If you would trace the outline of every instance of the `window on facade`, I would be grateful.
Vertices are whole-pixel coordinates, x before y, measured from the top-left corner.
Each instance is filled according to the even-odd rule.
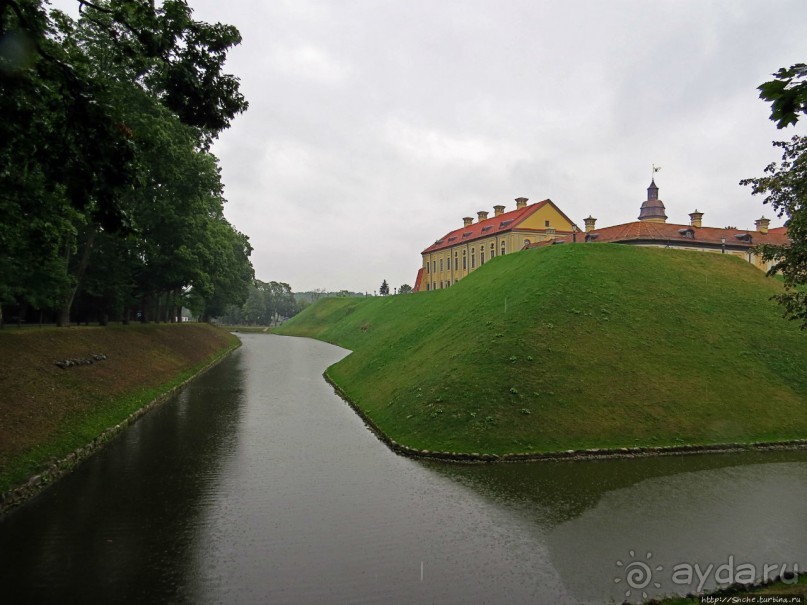
[[[529,239],[525,239],[524,242],[524,246],[526,246],[530,244],[530,240]]]
[[[432,272],[435,272],[436,270],[436,260],[433,260],[432,263]]]
[[[491,241],[490,248],[490,257],[491,259],[495,257],[495,244],[492,242]]]
[[[506,246],[504,241],[502,241],[501,244],[501,255],[505,255],[506,251]]]
[[[480,265],[483,265],[485,261],[485,257],[484,248],[480,248]]]
[[[428,292],[430,289],[430,285],[427,281],[426,286]]]
[[[467,269],[467,257],[466,250],[463,250],[462,261],[463,267],[463,271],[466,271]]]
[[[440,262],[440,271],[443,271],[443,260],[441,257]]]
[[[475,249],[472,249],[471,252],[471,269],[474,269],[475,267],[476,262],[475,261]]]
[[[549,220],[545,220],[545,227],[549,227],[550,226],[550,222]]]
[[[458,254],[456,251],[454,254],[454,269],[455,271],[458,270]]]

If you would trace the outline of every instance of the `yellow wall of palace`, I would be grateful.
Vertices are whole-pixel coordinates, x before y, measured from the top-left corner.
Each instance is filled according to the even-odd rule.
[[[423,265],[422,290],[428,290],[446,288],[460,280],[474,270],[497,256],[521,250],[527,242],[531,243],[551,239],[553,235],[545,233],[547,228],[567,232],[571,231],[573,226],[554,206],[547,204],[519,223],[517,228],[501,234],[496,234],[464,243],[460,242],[448,248],[430,253],[423,254]],[[495,217],[489,220],[492,226],[499,227]]]

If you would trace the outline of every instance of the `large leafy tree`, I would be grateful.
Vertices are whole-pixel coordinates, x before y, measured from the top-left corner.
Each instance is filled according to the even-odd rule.
[[[247,106],[235,77],[222,72],[228,50],[241,41],[237,30],[230,26],[197,22],[185,0],[119,0],[79,1],[83,14],[77,23],[57,11],[46,12],[41,0],[0,0],[0,155],[0,305],[12,301],[40,308],[62,307],[62,322],[67,323],[76,296],[99,309],[101,315],[128,305],[137,297],[148,302],[155,318],[168,317],[191,289],[198,300],[241,302],[252,277],[248,241],[222,217],[222,190],[216,159],[207,152],[210,142]]]
[[[780,273],[784,278],[785,292],[777,297],[784,307],[786,316],[801,323],[802,330],[807,328],[807,243],[807,137],[796,135],[788,141],[777,141],[772,144],[783,150],[782,162],[772,163],[765,168],[765,176],[741,180],[741,185],[751,185],[753,194],[765,195],[764,203],[769,204],[780,217],[785,217],[790,244],[786,246],[765,245],[761,247],[764,260],[773,261],[771,271]],[[761,98],[771,103],[771,117],[780,129],[797,123],[807,110],[807,65],[800,63],[774,73],[774,79],[759,86]]]

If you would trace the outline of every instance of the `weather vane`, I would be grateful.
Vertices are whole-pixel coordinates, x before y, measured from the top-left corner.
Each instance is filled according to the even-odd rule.
[[[652,167],[651,180],[654,180],[654,176],[656,172],[658,172],[661,168],[660,166],[658,167],[655,166],[655,164],[652,164]]]

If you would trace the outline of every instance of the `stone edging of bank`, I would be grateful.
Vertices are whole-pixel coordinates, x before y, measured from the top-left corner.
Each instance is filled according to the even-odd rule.
[[[240,341],[224,351],[220,356],[201,368],[194,374],[181,383],[171,388],[128,416],[119,423],[108,428],[87,444],[74,450],[61,459],[54,462],[45,470],[31,477],[24,483],[5,492],[0,495],[0,516],[20,505],[37,495],[63,476],[71,472],[83,462],[95,453],[104,447],[125,429],[145,414],[166,402],[182,390],[192,381],[219,363],[235,350],[242,345]]]
[[[479,463],[578,460],[628,458],[675,455],[686,455],[710,453],[732,453],[748,451],[787,450],[807,449],[807,439],[800,439],[771,442],[732,443],[725,444],[630,447],[581,449],[539,453],[525,453],[493,454],[465,453],[423,450],[409,447],[398,443],[381,430],[376,424],[336,383],[328,374],[327,369],[323,376],[341,398],[353,409],[375,436],[395,452],[408,457],[440,460],[461,463]]]

